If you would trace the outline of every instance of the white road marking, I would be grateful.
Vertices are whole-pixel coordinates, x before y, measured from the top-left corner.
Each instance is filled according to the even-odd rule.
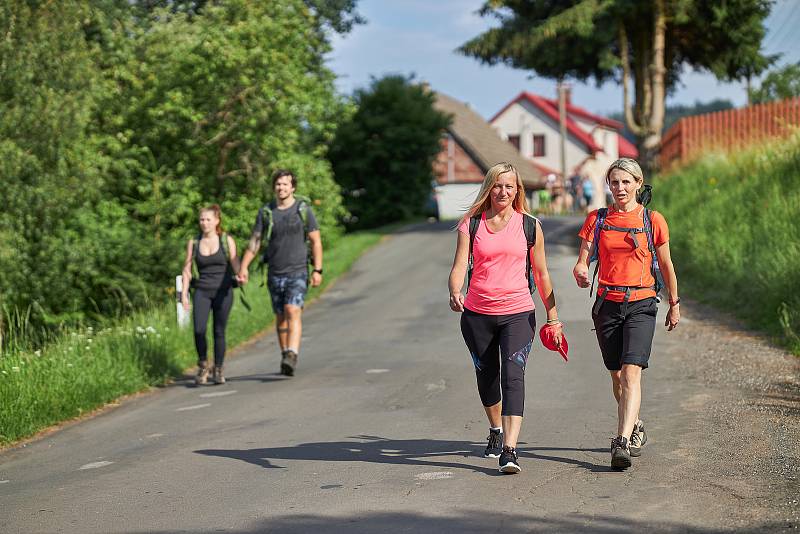
[[[176,409],[176,411],[187,411],[205,408],[206,407],[211,406],[211,403],[203,403],[205,404],[200,404],[196,405],[188,406]]]
[[[10,483],[9,482],[11,481],[9,480],[0,480],[0,484]]]
[[[414,476],[417,480],[427,480],[448,479],[453,477],[453,472],[428,472],[426,473],[422,473]]]
[[[229,390],[227,391],[222,391],[202,394],[198,396],[202,398],[207,398],[220,397],[230,395],[237,393],[237,390]]]
[[[155,433],[145,436],[147,439],[154,438],[162,437],[165,435],[161,433]]]
[[[366,370],[366,373],[369,374],[376,374],[385,373],[391,371],[388,369],[383,369],[380,368],[376,369],[370,369]]]
[[[435,391],[442,391],[446,388],[446,384],[444,379],[442,379],[438,381],[440,382],[434,383],[430,383],[426,385],[426,389],[430,392]]]
[[[79,470],[83,470],[99,468],[107,466],[113,464],[113,462],[109,461],[97,461],[99,462],[94,462],[86,464],[80,467]]]

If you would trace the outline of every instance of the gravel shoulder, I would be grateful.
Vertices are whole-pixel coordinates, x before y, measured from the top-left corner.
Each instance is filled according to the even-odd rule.
[[[687,466],[686,477],[705,479],[711,489],[733,497],[740,505],[724,511],[732,527],[760,523],[776,530],[800,529],[800,363],[800,359],[769,343],[764,337],[750,331],[729,316],[699,303],[684,298],[683,318],[670,343],[670,373],[673,379],[683,381],[689,390],[706,392],[683,399],[681,407],[693,416],[686,435],[679,438],[687,441],[686,447],[699,449]]]

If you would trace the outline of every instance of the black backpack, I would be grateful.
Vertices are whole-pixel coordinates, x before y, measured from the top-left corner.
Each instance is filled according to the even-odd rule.
[[[530,293],[532,294],[536,291],[535,280],[532,272],[530,258],[530,252],[536,241],[536,224],[539,223],[538,219],[526,213],[522,213],[523,217],[523,228],[527,243],[526,266],[527,280]],[[469,227],[469,254],[467,278],[467,289],[470,283],[474,264],[473,255],[473,243],[483,215],[480,213],[470,218]]]

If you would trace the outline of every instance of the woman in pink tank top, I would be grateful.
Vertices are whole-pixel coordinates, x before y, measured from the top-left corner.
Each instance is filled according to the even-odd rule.
[[[499,458],[500,472],[517,474],[520,470],[516,448],[524,409],[524,372],[535,331],[534,305],[529,285],[529,264],[537,288],[547,313],[548,322],[555,331],[555,338],[560,347],[562,336],[553,290],[546,263],[543,234],[540,223],[529,214],[523,185],[518,172],[510,163],[499,163],[488,170],[478,196],[458,225],[458,240],[453,266],[449,278],[450,306],[453,311],[461,313],[461,330],[475,366],[478,391],[490,425],[486,457]],[[471,255],[472,265],[466,300],[461,292]],[[532,229],[526,237],[525,226]],[[471,239],[471,227],[475,235]]]

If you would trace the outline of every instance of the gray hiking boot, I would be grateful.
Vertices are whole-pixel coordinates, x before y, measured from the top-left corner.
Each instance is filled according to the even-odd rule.
[[[647,436],[642,422],[640,419],[634,426],[630,441],[630,453],[632,457],[639,457],[641,454],[642,447],[647,443]]]
[[[631,466],[631,454],[628,439],[622,436],[618,436],[612,440],[611,447],[611,468],[622,470]]]
[[[196,385],[204,385],[207,383],[210,372],[206,362],[198,362],[198,369],[195,377],[195,381]]]
[[[215,366],[213,370],[213,380],[214,384],[219,385],[225,384],[226,381],[223,372],[223,366]]]
[[[287,349],[283,353],[281,364],[281,373],[287,376],[293,376],[297,364],[298,356],[294,351]]]

